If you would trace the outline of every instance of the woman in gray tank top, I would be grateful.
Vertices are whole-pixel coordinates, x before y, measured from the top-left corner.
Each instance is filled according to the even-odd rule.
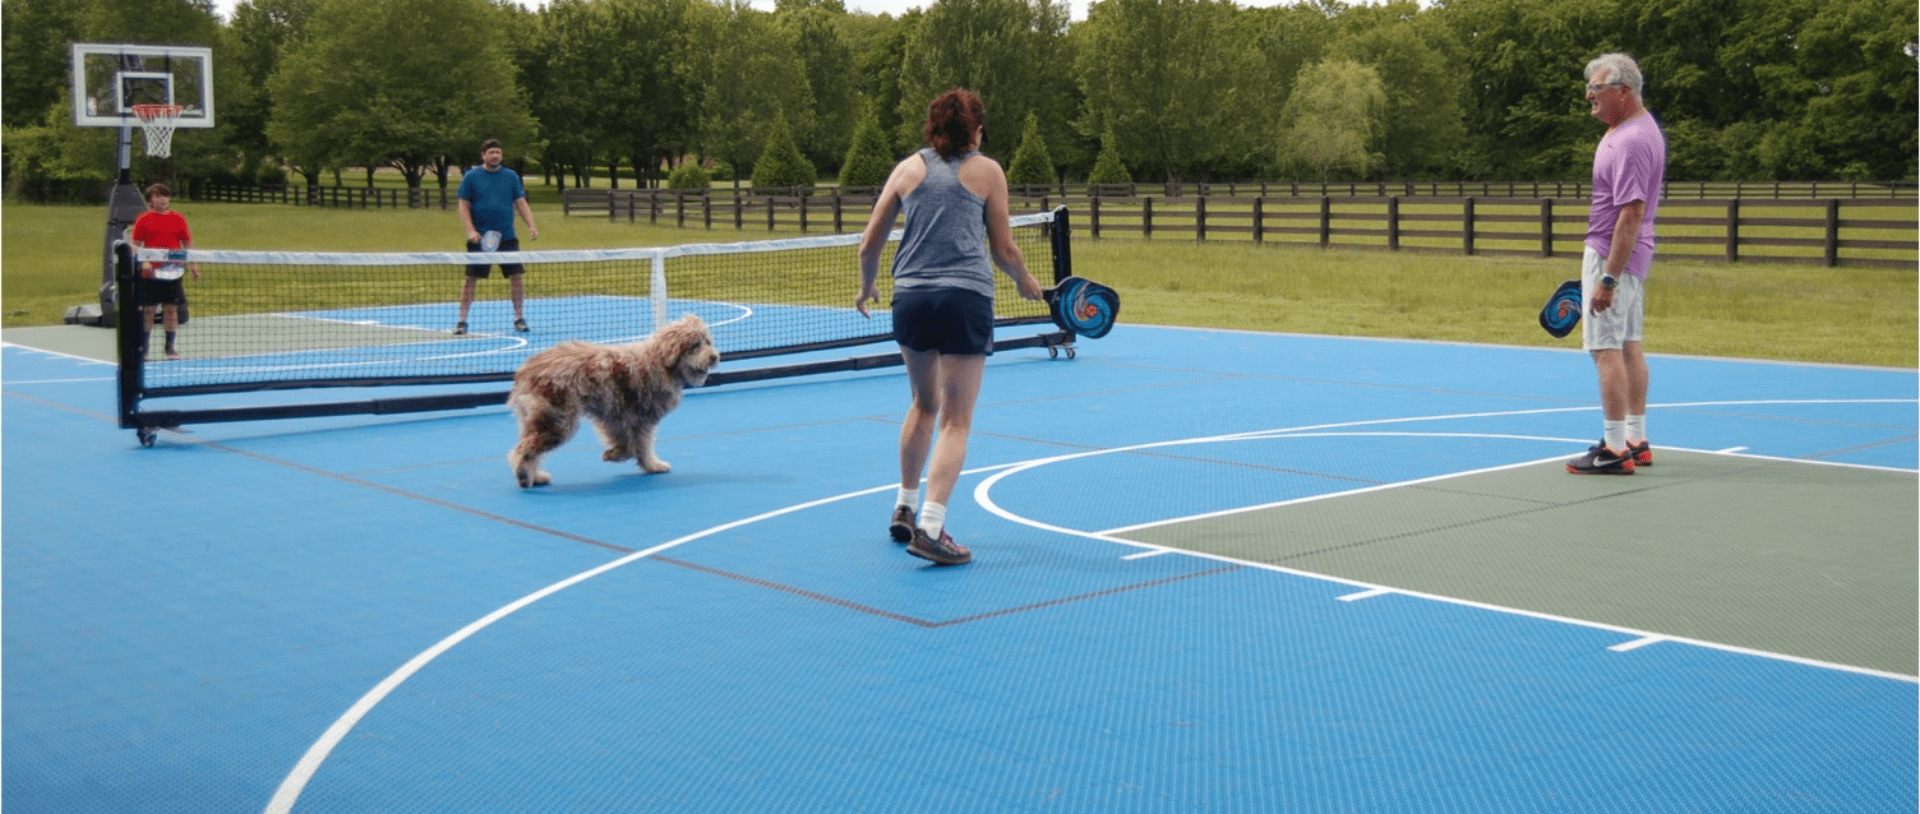
[[[1044,295],[1011,234],[1006,176],[998,163],[977,151],[984,136],[984,107],[974,92],[955,88],[932,101],[924,128],[926,147],[897,164],[886,183],[863,234],[858,253],[862,278],[855,308],[868,317],[867,304],[881,301],[877,281],[879,262],[895,219],[905,210],[905,226],[892,268],[894,334],[906,364],[913,397],[899,438],[900,485],[888,533],[911,554],[943,565],[969,563],[972,554],[945,530],[947,505],[964,465],[966,446],[992,334],[996,266],[1008,275],[1025,299],[1040,300]],[[925,501],[915,513],[923,469],[928,483]]]

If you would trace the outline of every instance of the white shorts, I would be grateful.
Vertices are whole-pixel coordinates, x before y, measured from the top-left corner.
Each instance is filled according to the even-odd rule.
[[[1582,301],[1587,310],[1581,321],[1583,350],[1621,350],[1626,342],[1641,342],[1644,316],[1644,281],[1632,275],[1621,274],[1610,308],[1602,314],[1592,313],[1590,305],[1595,292],[1600,290],[1599,281],[1605,266],[1605,258],[1592,248],[1587,246],[1583,259],[1582,278]]]

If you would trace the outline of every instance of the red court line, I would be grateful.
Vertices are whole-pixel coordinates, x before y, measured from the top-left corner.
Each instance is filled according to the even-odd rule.
[[[1093,592],[942,621],[930,621],[888,611],[796,587],[664,556],[655,555],[652,560],[728,579],[784,592],[882,618],[931,629],[957,625],[1168,584],[1185,580],[1244,569],[1248,566],[1233,565],[1145,582],[1115,587]]]

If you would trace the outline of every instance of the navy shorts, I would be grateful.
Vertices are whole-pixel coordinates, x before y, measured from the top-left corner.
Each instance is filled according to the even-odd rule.
[[[994,317],[992,300],[970,291],[946,288],[934,288],[895,293],[892,305],[893,337],[901,346],[914,351],[933,350],[943,354],[964,355],[989,355],[993,352],[992,343]]]
[[[489,277],[492,268],[491,264],[467,265],[465,273],[468,278],[479,279],[485,279]],[[501,263],[500,266],[503,277],[512,277],[524,273],[523,265],[516,263]],[[497,250],[502,252],[519,250],[518,238],[502,240]],[[481,251],[480,243],[470,242],[465,245],[468,253],[477,253]]]

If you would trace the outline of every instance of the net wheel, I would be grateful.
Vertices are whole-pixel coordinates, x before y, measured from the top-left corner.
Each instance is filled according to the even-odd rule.
[[[1076,358],[1076,349],[1069,345],[1066,349],[1067,358],[1070,360]]]
[[[140,444],[144,447],[151,448],[154,444],[157,434],[151,427],[141,427],[137,429],[137,436]]]
[[[1054,345],[1048,345],[1047,348],[1050,359],[1057,359],[1059,354],[1059,347]]]

